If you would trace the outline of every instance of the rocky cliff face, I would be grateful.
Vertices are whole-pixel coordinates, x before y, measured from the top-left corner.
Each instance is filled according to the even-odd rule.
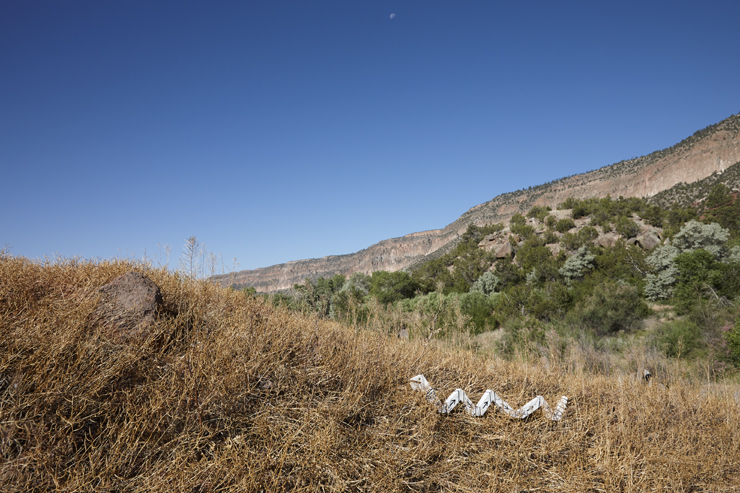
[[[385,240],[353,254],[294,261],[269,267],[213,277],[223,283],[253,286],[260,292],[271,292],[289,288],[307,278],[329,277],[339,273],[347,276],[357,272],[368,274],[377,270],[395,271],[406,268],[447,250],[472,222],[478,225],[507,221],[517,212],[526,213],[533,205],[548,205],[554,208],[570,196],[581,198],[613,196],[636,197],[648,197],[681,183],[691,183],[723,170],[740,160],[740,113],[700,131],[672,147],[638,158],[618,163],[589,172],[565,178],[529,189],[500,195],[490,201],[471,208],[458,219],[443,229],[410,234],[403,237]]]
[[[370,274],[378,269],[392,272],[403,269],[420,258],[442,248],[446,244],[455,239],[455,235],[437,229],[384,240],[356,253],[345,255],[336,255],[315,259],[294,261],[253,270],[246,270],[232,274],[213,277],[226,285],[235,285],[252,286],[259,292],[272,292],[290,288],[296,283],[301,284],[307,278],[315,280],[320,277],[330,277],[336,274],[350,276],[356,272]]]
[[[441,248],[455,239],[455,235],[438,230],[410,234],[403,237],[384,240],[368,248],[353,254],[331,256],[315,259],[293,261],[259,269],[241,271],[230,275],[214,276],[214,278],[227,285],[253,286],[259,292],[273,292],[289,288],[298,283],[303,283],[306,278],[330,277],[338,273],[348,276],[356,272],[368,274],[378,270],[395,271],[404,269],[416,260]]]

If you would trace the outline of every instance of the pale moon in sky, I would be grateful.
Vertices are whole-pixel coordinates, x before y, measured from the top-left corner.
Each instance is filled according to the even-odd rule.
[[[391,13],[390,15],[390,19],[393,19],[396,15],[395,13]]]

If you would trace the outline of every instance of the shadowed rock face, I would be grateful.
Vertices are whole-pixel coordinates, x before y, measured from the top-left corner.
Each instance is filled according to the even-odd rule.
[[[470,224],[481,225],[507,221],[517,212],[525,213],[535,205],[556,206],[569,197],[584,198],[612,196],[635,197],[648,197],[681,183],[693,183],[740,161],[740,113],[700,131],[672,147],[638,158],[618,163],[589,172],[562,179],[524,191],[502,194],[483,204],[473,207],[444,229],[422,232],[382,241],[354,254],[294,261],[269,267],[213,277],[225,285],[238,284],[255,287],[258,292],[271,292],[292,287],[296,283],[301,283],[307,278],[329,277],[339,273],[347,276],[357,272],[368,274],[376,270],[397,271],[422,262],[426,257],[449,249]]]

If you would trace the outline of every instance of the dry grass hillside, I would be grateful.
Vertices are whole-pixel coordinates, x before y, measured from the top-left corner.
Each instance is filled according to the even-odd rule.
[[[737,386],[712,382],[687,382],[675,376],[668,387],[645,384],[634,374],[591,375],[568,363],[546,365],[505,362],[451,347],[398,339],[378,331],[356,331],[333,322],[301,317],[204,281],[191,281],[170,272],[124,261],[96,262],[65,260],[44,264],[0,253],[0,491],[53,491],[359,491],[736,491],[740,490],[740,409]],[[144,273],[162,289],[164,308],[145,341],[134,344],[112,341],[97,315],[98,288],[131,269]],[[422,372],[444,397],[460,386],[475,400],[489,387],[517,407],[540,393],[552,404],[563,394],[571,399],[561,422],[551,422],[538,413],[520,422],[493,410],[480,419],[459,411],[439,416],[421,394],[410,391],[408,379]]]

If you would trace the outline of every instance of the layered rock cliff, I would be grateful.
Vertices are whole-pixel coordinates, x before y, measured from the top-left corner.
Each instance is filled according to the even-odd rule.
[[[565,178],[524,190],[499,195],[490,201],[472,208],[443,229],[410,234],[403,237],[385,240],[353,254],[326,257],[318,259],[299,260],[263,268],[243,271],[213,278],[223,283],[254,287],[260,292],[271,292],[289,288],[307,278],[330,277],[337,273],[349,276],[357,271],[367,274],[377,270],[394,271],[404,269],[448,250],[471,223],[478,225],[506,221],[517,212],[526,213],[533,205],[548,205],[554,208],[568,197],[586,198],[612,196],[635,197],[649,197],[680,183],[691,183],[725,169],[740,160],[740,113],[699,131],[670,148],[655,152],[649,155],[603,167],[593,171]]]

